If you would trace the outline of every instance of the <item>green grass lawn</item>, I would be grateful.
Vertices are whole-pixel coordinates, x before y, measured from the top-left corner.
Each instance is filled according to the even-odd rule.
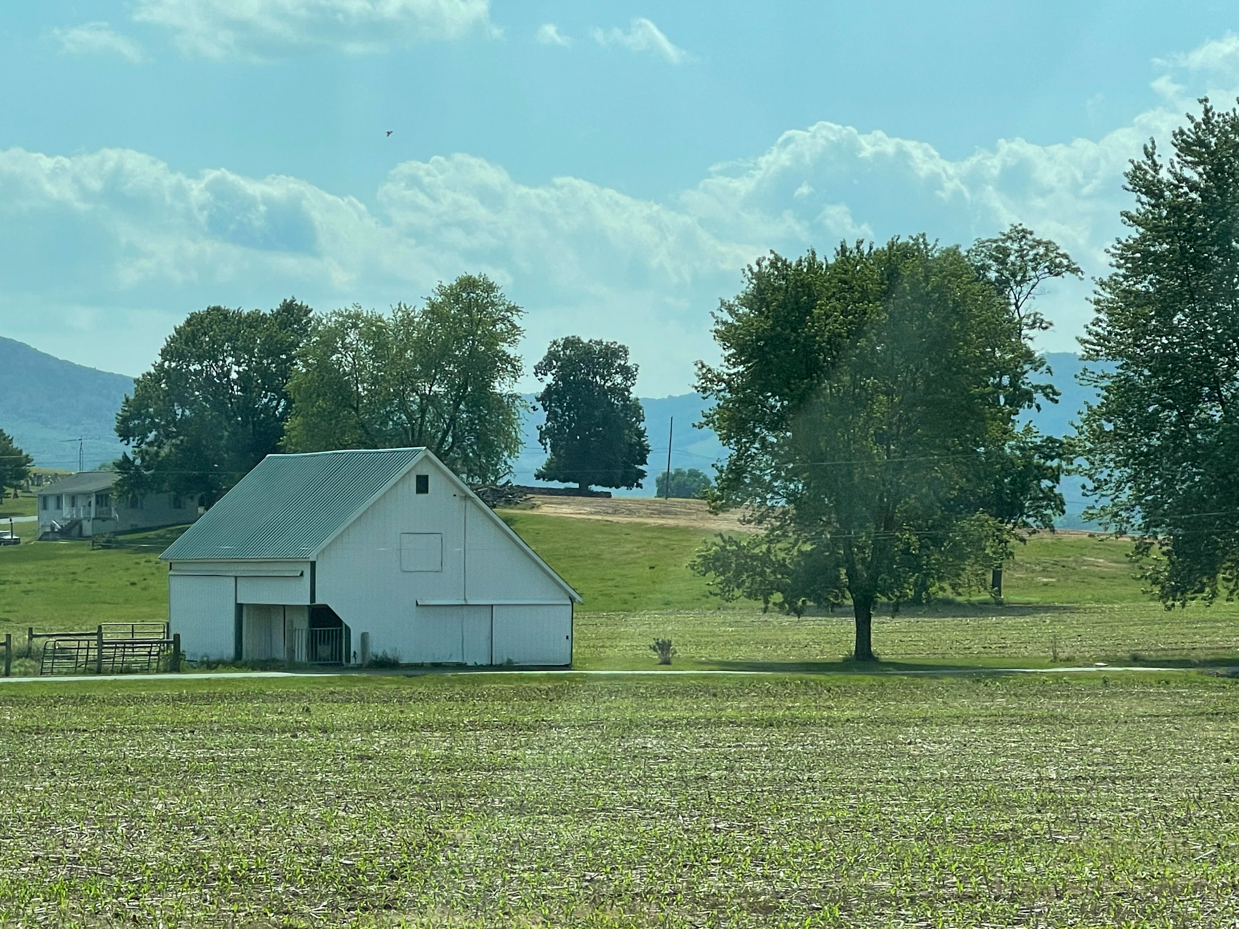
[[[0,748],[8,807],[0,826],[0,926],[754,927],[1231,926],[1239,919],[1239,691],[1235,682],[1178,673],[1083,679],[733,678],[475,676],[1,685]]]
[[[1035,666],[1076,663],[1239,664],[1239,606],[1226,603],[1167,612],[1142,592],[1127,561],[1128,543],[1099,538],[1041,535],[1020,548],[1007,573],[1008,603],[999,607],[986,598],[880,614],[875,621],[874,648],[885,661],[898,666]],[[756,604],[723,604],[709,596],[704,581],[686,567],[705,535],[698,531],[628,523],[561,518],[519,512],[505,514],[516,530],[582,593],[586,601],[577,608],[574,663],[581,668],[644,668],[655,662],[648,647],[655,637],[671,637],[679,653],[673,667],[826,670],[838,667],[853,645],[850,612],[799,618],[761,613]],[[180,530],[164,530],[126,538],[136,548],[92,551],[85,542],[39,543],[0,549],[0,635],[9,631],[21,643],[28,625],[40,631],[93,628],[98,622],[166,619],[167,611],[166,567],[156,557]]]
[[[11,517],[23,517],[36,515],[37,497],[24,494],[15,499],[8,495],[0,500],[0,521]]]

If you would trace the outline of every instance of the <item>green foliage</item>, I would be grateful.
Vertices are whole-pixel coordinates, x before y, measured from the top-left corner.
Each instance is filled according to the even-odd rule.
[[[1233,925],[1239,917],[1234,887],[1234,731],[1239,721],[1234,684],[1182,674],[1066,680],[1063,675],[956,679],[649,675],[599,678],[478,675],[25,684],[0,688],[0,745],[8,803],[0,852],[0,922],[6,925],[426,927],[616,927],[1047,926],[1180,927]]]
[[[643,407],[633,394],[639,367],[629,362],[628,348],[618,343],[570,337],[554,340],[533,371],[538,378],[550,381],[536,397],[545,412],[545,424],[538,426],[540,445],[550,453],[547,460],[535,474],[536,479],[597,486],[631,488],[641,486],[650,449],[645,430]]]
[[[132,396],[125,397],[116,421],[117,434],[130,448],[117,465],[122,476],[116,490],[117,498],[154,491],[172,491],[209,506],[267,455],[278,451],[291,405],[286,387],[297,351],[309,327],[311,309],[290,297],[272,311],[246,311],[215,306],[191,314],[167,339],[153,368],[137,380]]]
[[[830,261],[811,252],[793,262],[774,254],[747,269],[742,294],[722,304],[713,329],[724,359],[719,369],[699,365],[698,390],[717,403],[704,417],[730,451],[712,498],[718,506],[748,506],[766,538],[743,552],[726,539],[696,562],[700,571],[740,570],[736,583],[720,577],[721,593],[758,592],[795,612],[810,603],[832,607],[850,598],[856,619],[856,658],[872,659],[870,624],[873,605],[880,600],[923,602],[941,591],[973,587],[981,564],[999,551],[1009,530],[983,508],[983,499],[994,483],[993,461],[1014,439],[1013,418],[1036,400],[1039,388],[1026,378],[1036,363],[1014,308],[957,248],[940,249],[920,237],[879,247],[842,245]],[[763,569],[773,572],[764,583],[754,573]]]
[[[711,478],[703,472],[695,468],[686,469],[676,468],[670,472],[670,490],[668,494],[668,477],[665,472],[656,476],[656,497],[687,498],[702,498],[712,485]]]
[[[523,370],[516,348],[522,336],[521,309],[506,298],[496,284],[483,275],[463,275],[449,284],[440,284],[421,308],[400,304],[387,316],[355,306],[317,319],[288,387],[295,403],[285,442],[286,450],[302,452],[347,448],[427,447],[466,480],[482,483],[497,481],[510,471],[509,462],[521,450],[521,417],[526,405],[513,389]]]
[[[982,491],[982,510],[1012,532],[993,546],[997,557],[992,578],[992,593],[1002,597],[1002,564],[1011,558],[1011,540],[1024,538],[1017,530],[1050,528],[1066,509],[1059,487],[1065,460],[1065,446],[1061,439],[1043,436],[1033,427],[1027,424],[1004,444],[987,448],[991,485]],[[1070,276],[1082,277],[1082,269],[1054,242],[1036,237],[1026,226],[1015,224],[998,237],[978,240],[966,254],[980,275],[1009,303],[1024,343],[1052,326],[1031,304],[1045,282]],[[1000,378],[1004,403],[1013,409],[1040,408],[1040,399],[1056,403],[1060,393],[1050,382],[1033,383],[1033,377],[1052,374],[1044,357],[1029,350],[1013,357],[1017,366]]]
[[[670,665],[674,657],[678,654],[670,638],[656,638],[649,647],[657,656],[659,665]]]
[[[24,486],[29,477],[33,459],[18,447],[7,433],[0,429],[0,498],[8,490],[16,490]]]
[[[1080,424],[1078,445],[1097,505],[1087,514],[1115,528],[1138,534],[1149,580],[1167,605],[1239,594],[1239,348],[1239,167],[1239,111],[1219,112],[1204,99],[1202,112],[1173,134],[1173,156],[1164,160],[1151,141],[1125,175],[1137,204],[1122,216],[1131,233],[1111,247],[1113,272],[1100,282],[1093,302],[1097,313],[1082,341],[1086,361],[1104,364],[1087,372],[1087,381],[1101,389],[1099,402],[1087,408]]]

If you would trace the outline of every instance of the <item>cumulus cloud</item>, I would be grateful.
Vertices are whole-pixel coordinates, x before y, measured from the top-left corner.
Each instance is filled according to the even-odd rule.
[[[463,155],[399,164],[377,192],[374,208],[291,177],[248,178],[222,169],[189,176],[148,155],[123,149],[59,158],[13,148],[0,153],[0,307],[39,307],[38,324],[58,331],[80,329],[92,348],[107,343],[117,357],[112,369],[140,371],[170,328],[190,310],[212,303],[265,306],[292,292],[323,309],[359,301],[379,307],[423,297],[438,282],[477,269],[492,274],[529,310],[530,353],[566,332],[581,331],[652,347],[655,356],[708,351],[708,336],[698,324],[698,292],[718,293],[734,286],[737,272],[759,249],[718,240],[685,213],[574,178],[561,178],[542,186],[521,185],[490,161]],[[114,320],[81,312],[89,306],[127,309],[119,317],[142,312],[149,335],[137,339]],[[0,308],[0,325],[18,338],[30,333],[31,313]],[[652,383],[665,383],[675,364],[665,356]]]
[[[625,48],[636,53],[647,53],[660,57],[674,66],[691,60],[687,52],[673,44],[661,30],[650,20],[644,17],[632,20],[627,33],[615,26],[609,30],[595,29],[592,34],[596,42],[603,47],[614,46]]]
[[[139,0],[133,15],[134,20],[170,29],[176,43],[185,53],[210,59],[259,58],[299,49],[332,48],[355,54],[372,53],[425,41],[458,39],[473,33],[494,34],[498,31],[489,18],[489,0]]]
[[[68,29],[52,29],[52,36],[59,44],[64,53],[73,55],[112,54],[118,55],[134,63],[140,63],[146,59],[141,45],[133,39],[113,30],[106,21],[88,23]]]
[[[537,40],[540,44],[564,47],[572,45],[572,38],[559,32],[557,25],[553,23],[545,23],[538,28],[536,35]]]
[[[961,158],[949,158],[924,142],[827,122],[787,132],[750,160],[714,166],[697,184],[662,202],[643,200],[573,176],[523,185],[492,161],[463,154],[397,164],[367,204],[291,177],[250,178],[220,169],[189,176],[139,152],[113,150],[56,158],[17,149],[0,152],[0,329],[81,361],[101,346],[130,360],[92,363],[127,371],[142,371],[166,334],[188,311],[212,303],[266,307],[293,292],[321,309],[360,302],[378,308],[427,294],[436,282],[470,270],[488,272],[528,311],[526,356],[536,357],[550,339],[570,333],[624,341],[641,363],[644,395],[684,391],[690,382],[692,360],[712,357],[709,311],[740,287],[740,269],[770,248],[795,255],[810,247],[829,252],[840,240],[926,233],[944,244],[965,244],[1019,221],[1061,242],[1092,276],[1106,272],[1105,248],[1124,231],[1118,215],[1131,201],[1123,189],[1123,171],[1151,135],[1163,143],[1183,118],[1181,105],[1163,100],[1130,123],[1098,138],[1040,146],[1021,139],[1003,140]],[[1087,283],[1050,290],[1041,306],[1058,325],[1049,349],[1069,349],[1089,313]],[[1199,92],[1187,60],[1167,67],[1166,76]]]

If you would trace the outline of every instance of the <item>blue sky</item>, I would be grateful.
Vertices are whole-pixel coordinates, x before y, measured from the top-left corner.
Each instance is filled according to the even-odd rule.
[[[485,0],[52,0],[8,5],[0,29],[0,333],[81,363],[132,374],[145,370],[176,322],[207,303],[266,308],[292,292],[321,309],[419,300],[440,280],[478,269],[493,275],[528,313],[525,355],[531,367],[551,338],[571,333],[625,341],[642,367],[640,390],[646,396],[685,392],[697,358],[713,359],[709,312],[739,287],[741,267],[765,251],[829,250],[842,239],[925,232],[945,243],[970,241],[1019,220],[1060,241],[1093,276],[1105,271],[1105,247],[1121,230],[1122,170],[1151,135],[1164,140],[1202,92],[1229,103],[1239,87],[1239,9],[1230,3],[1090,3],[613,3]],[[1057,325],[1043,347],[1069,351],[1088,316],[1087,284],[1047,292],[1043,307]]]

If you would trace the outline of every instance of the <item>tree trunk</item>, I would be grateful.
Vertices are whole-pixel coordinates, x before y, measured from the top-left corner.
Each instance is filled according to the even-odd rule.
[[[853,656],[856,661],[874,661],[875,657],[872,649],[872,606],[873,602],[871,598],[864,598],[858,599],[854,597],[853,601],[855,622],[855,644]]]
[[[991,582],[991,588],[994,598],[1001,601],[1003,594],[1003,567],[1000,563],[992,569]]]

